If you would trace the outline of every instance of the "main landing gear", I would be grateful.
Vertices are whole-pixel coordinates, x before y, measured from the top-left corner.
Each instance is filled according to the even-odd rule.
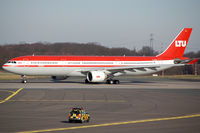
[[[85,78],[85,83],[88,84],[90,83],[87,78],[86,80]]]
[[[27,80],[26,75],[21,75],[22,81],[21,79],[21,83],[27,83]]]
[[[120,84],[120,81],[118,80],[108,79],[107,81],[106,79],[106,84]],[[86,78],[85,81],[86,84],[92,83],[90,82],[89,82]]]
[[[108,84],[120,84],[120,81],[118,80],[109,79],[105,82]]]

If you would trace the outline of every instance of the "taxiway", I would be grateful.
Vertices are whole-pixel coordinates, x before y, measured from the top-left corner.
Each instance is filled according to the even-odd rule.
[[[200,132],[200,82],[194,81],[161,79],[155,78],[139,78],[124,80],[122,77],[120,85],[94,84],[88,84],[86,85],[79,79],[75,81],[73,79],[64,81],[56,82],[51,81],[48,79],[29,79],[30,83],[25,84],[19,83],[19,80],[7,81],[0,81],[0,100],[5,102],[0,104],[0,132],[4,133],[7,132],[71,132],[75,133],[86,132],[92,133],[111,132],[119,133],[123,132],[164,133],[191,132],[196,133]],[[78,123],[68,123],[67,119],[68,113],[72,107],[83,107],[91,116],[91,122],[82,124]]]

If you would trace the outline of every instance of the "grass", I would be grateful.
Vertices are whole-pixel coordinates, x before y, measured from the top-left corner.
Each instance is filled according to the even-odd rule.
[[[167,75],[163,76],[158,76],[162,78],[176,79],[185,79],[196,80],[200,80],[200,75]]]
[[[163,75],[155,76],[149,75],[133,76],[127,75],[126,77],[130,79],[133,78],[144,78],[159,79],[176,79],[185,80],[183,79],[188,80],[193,80],[200,81],[200,75],[169,75],[161,76]]]

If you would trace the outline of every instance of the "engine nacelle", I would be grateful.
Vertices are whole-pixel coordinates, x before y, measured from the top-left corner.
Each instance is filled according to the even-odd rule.
[[[50,77],[54,80],[64,80],[68,78],[68,76],[52,76]]]
[[[92,72],[88,72],[87,75],[87,80],[90,82],[100,82],[104,81],[107,77],[107,76],[104,72],[100,71],[90,71]]]

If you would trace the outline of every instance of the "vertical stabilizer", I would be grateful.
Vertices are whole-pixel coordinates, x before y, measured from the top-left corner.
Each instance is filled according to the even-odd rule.
[[[156,56],[159,58],[179,58],[183,56],[184,52],[188,42],[191,32],[192,32],[192,28],[184,28],[172,42],[166,50],[162,53]]]

